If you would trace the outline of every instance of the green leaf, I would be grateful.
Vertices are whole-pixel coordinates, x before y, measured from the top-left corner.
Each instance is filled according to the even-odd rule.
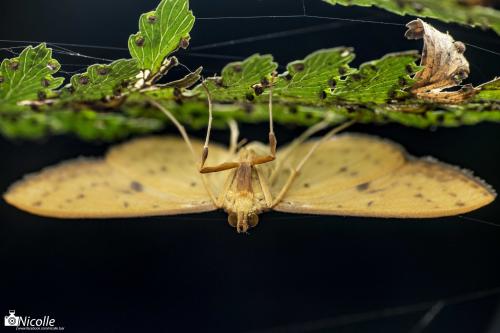
[[[137,61],[132,59],[121,59],[115,61],[108,65],[97,64],[89,67],[85,73],[74,75],[71,79],[71,86],[64,90],[69,93],[62,98],[74,101],[84,101],[86,102],[99,100],[110,97],[120,95],[121,91],[128,86],[129,82],[134,79],[138,72],[137,65]]]
[[[189,9],[189,0],[162,0],[156,10],[141,15],[139,22],[139,33],[130,36],[128,44],[130,53],[133,58],[137,60],[139,69],[144,70],[149,70],[153,76],[159,72],[168,55],[181,47],[186,48],[190,37],[189,34],[194,24],[195,19],[192,13]]]
[[[220,101],[247,100],[253,100],[257,94],[253,88],[254,85],[259,84],[263,81],[268,80],[277,67],[277,63],[274,63],[272,55],[263,55],[255,54],[241,62],[234,62],[227,65],[223,68],[221,77],[207,78],[206,85],[214,99]],[[199,91],[203,91],[202,86],[195,88]]]
[[[495,101],[500,104],[500,78],[497,78],[493,80],[484,84],[479,87],[480,91],[479,92],[475,97],[474,101]]]
[[[353,103],[385,103],[390,100],[404,97],[408,95],[404,90],[410,87],[415,82],[411,79],[410,75],[415,73],[420,68],[414,63],[419,57],[417,52],[411,51],[409,52],[388,54],[381,59],[362,64],[358,70],[348,75],[346,80],[339,81],[332,94],[333,98],[336,99]]]
[[[0,66],[0,103],[5,104],[15,104],[22,101],[31,100],[41,100],[55,96],[53,89],[57,89],[63,82],[65,78],[56,78],[52,76],[60,69],[60,64],[54,59],[52,59],[52,50],[47,48],[45,44],[41,44],[36,47],[29,46],[22,51],[19,57],[3,60]]]
[[[375,6],[400,15],[410,15],[420,17],[427,17],[437,19],[446,22],[453,22],[473,26],[491,28],[498,34],[500,34],[500,11],[494,9],[489,7],[466,5],[461,0],[322,0],[333,5],[339,4],[346,6],[354,5],[367,7],[371,6]]]
[[[353,71],[347,66],[355,57],[350,48],[340,47],[339,48],[327,49],[317,51],[309,55],[303,60],[291,62],[287,66],[287,72],[280,76],[280,80],[276,84],[273,90],[273,94],[285,97],[291,97],[305,103],[310,102],[317,103],[322,99],[326,98],[328,92],[340,81],[340,77],[348,74]]]
[[[112,141],[124,138],[134,134],[150,133],[158,130],[163,127],[163,120],[142,117],[132,118],[124,114],[116,113],[102,113],[89,109],[76,110],[64,109],[54,109],[43,113],[31,111],[28,107],[20,113],[0,113],[0,133],[5,136],[10,138],[27,139],[36,139],[50,135],[63,134],[67,134],[72,133],[85,140],[93,140]]]

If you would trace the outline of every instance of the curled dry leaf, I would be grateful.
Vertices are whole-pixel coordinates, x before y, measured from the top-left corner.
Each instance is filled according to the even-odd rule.
[[[416,74],[414,78],[416,82],[410,91],[418,98],[434,102],[454,104],[461,103],[469,99],[475,95],[477,91],[471,84],[462,86],[458,91],[442,91],[445,89],[458,86],[469,74],[469,64],[464,55],[465,49],[465,45],[459,41],[455,41],[449,34],[441,32],[420,19],[411,21],[407,25],[408,29],[404,36],[409,39],[424,39],[424,45],[422,53],[421,65],[425,68]]]

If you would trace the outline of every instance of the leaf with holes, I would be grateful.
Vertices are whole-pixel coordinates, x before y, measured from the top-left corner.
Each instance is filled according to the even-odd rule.
[[[148,12],[142,15],[139,20],[139,33],[130,36],[128,44],[130,52],[133,58],[137,60],[139,69],[144,71],[148,71],[144,77],[145,80],[156,75],[161,72],[161,68],[166,64],[168,55],[175,51],[180,47],[187,48],[190,38],[189,33],[193,27],[195,19],[192,13],[189,9],[189,0],[162,0],[155,11]]]
[[[421,68],[414,63],[419,57],[418,52],[409,52],[389,54],[380,59],[363,64],[358,70],[348,75],[346,79],[338,82],[337,87],[333,90],[332,97],[333,99],[355,103],[385,103],[393,99],[398,99],[409,95],[404,90],[410,87],[414,81],[409,77]]]
[[[272,91],[276,96],[287,97],[306,103],[317,103],[322,99],[326,98],[328,92],[335,87],[341,76],[349,75],[352,71],[347,65],[355,58],[351,48],[338,47],[340,48],[326,49],[317,51],[309,55],[303,60],[295,61],[288,64],[287,71],[282,75]]]
[[[16,104],[23,101],[36,100],[43,100],[55,96],[54,89],[58,88],[63,82],[65,78],[56,78],[53,76],[60,68],[60,64],[54,59],[52,59],[52,50],[47,48],[45,44],[41,44],[36,47],[30,46],[24,49],[18,57],[10,59],[4,59],[0,66],[0,103],[5,104]]]
[[[71,86],[64,88],[65,94],[61,98],[71,101],[81,101],[88,102],[119,96],[122,92],[122,90],[127,88],[130,82],[134,79],[138,72],[137,65],[137,61],[132,59],[119,59],[108,65],[97,64],[89,67],[85,73],[74,75],[71,79]]]
[[[206,85],[215,100],[219,101],[250,100],[254,100],[256,95],[260,95],[263,91],[262,83],[266,83],[277,67],[271,55],[263,55],[255,54],[241,62],[234,62],[227,65],[223,68],[221,77],[207,78]],[[196,89],[200,91],[204,91],[199,85]]]
[[[453,22],[461,24],[493,29],[498,34],[500,34],[500,11],[487,7],[472,4],[468,6],[467,1],[461,0],[322,0],[334,5],[338,4],[346,6],[354,5],[367,7],[372,6],[378,7],[399,15],[410,15],[420,17],[425,17],[437,19],[446,22]]]

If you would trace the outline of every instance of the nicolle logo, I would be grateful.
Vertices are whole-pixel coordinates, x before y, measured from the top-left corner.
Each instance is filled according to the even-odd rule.
[[[64,327],[58,327],[54,325],[56,320],[48,316],[44,316],[41,318],[32,318],[29,316],[15,316],[15,310],[9,310],[9,315],[4,317],[4,326],[9,327],[16,327],[16,330],[53,330],[60,331],[64,330]]]

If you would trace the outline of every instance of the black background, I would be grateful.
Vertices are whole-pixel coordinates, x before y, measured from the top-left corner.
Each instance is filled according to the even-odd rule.
[[[2,260],[0,292],[0,312],[7,316],[9,308],[31,317],[50,315],[69,332],[191,332],[243,332],[289,325],[302,331],[306,322],[441,299],[500,286],[500,228],[458,217],[424,220],[407,220],[308,216],[268,213],[262,216],[260,225],[248,235],[238,235],[227,225],[225,213],[139,219],[64,221],[31,216],[8,206],[2,201],[0,205],[0,245]],[[155,7],[156,1],[65,0],[41,1],[1,1],[0,39],[46,41],[124,47],[129,34],[136,31],[138,15]],[[303,57],[315,49],[344,45],[354,45],[358,55],[355,65],[390,52],[420,48],[422,43],[403,39],[404,26],[339,21],[337,26],[324,31],[264,41],[203,50],[207,53],[244,57],[256,52],[273,54],[281,64]],[[496,188],[500,188],[498,165],[500,153],[500,133],[496,123],[456,129],[418,130],[397,126],[354,126],[353,131],[367,132],[390,138],[402,144],[415,156],[431,155],[474,171]],[[108,146],[102,143],[88,143],[66,136],[31,142],[0,140],[2,190],[22,175],[71,157],[102,154]],[[192,33],[191,47],[233,39],[336,22],[308,18],[268,19],[245,20],[198,20]],[[496,315],[499,297],[494,296],[446,307],[424,332],[500,332],[500,318]],[[192,0],[191,5],[196,17],[302,14],[301,1],[277,1]],[[425,312],[414,313],[325,328],[324,332],[409,332]],[[316,0],[306,0],[309,14],[402,23],[409,20],[376,9],[332,7]],[[467,55],[471,63],[471,82],[478,83],[492,78],[499,73],[499,56],[469,47]],[[499,52],[498,38],[495,33],[434,22],[441,29],[448,30],[459,40]],[[226,61],[194,56],[185,51],[178,58],[190,68],[204,64],[207,74],[218,72]],[[498,224],[499,205],[498,201],[466,216]],[[84,54],[113,59],[127,56],[126,52],[69,47]],[[244,125],[241,132],[246,138],[265,140],[266,126]],[[279,126],[277,134],[280,144],[288,141],[304,129]],[[59,56],[67,72],[89,62],[79,57]],[[228,133],[221,131],[215,133],[214,140],[226,142]],[[172,72],[172,78],[186,73],[182,68]],[[3,42],[3,46],[20,45]]]

